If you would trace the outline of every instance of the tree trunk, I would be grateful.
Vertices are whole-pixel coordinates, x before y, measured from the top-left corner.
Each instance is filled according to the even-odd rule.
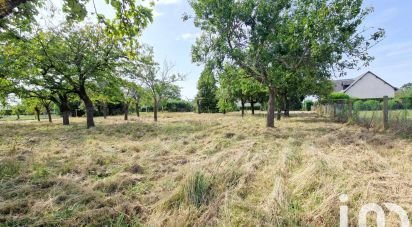
[[[277,120],[280,121],[281,119],[281,111],[282,113],[281,108],[278,108],[277,115]]]
[[[244,116],[245,103],[244,100],[241,100],[241,112],[243,118]]]
[[[289,98],[288,100],[287,94],[288,93],[286,93],[283,98],[284,106],[284,115],[285,117],[289,117],[290,115],[289,111],[290,107]]]
[[[93,103],[87,94],[85,89],[83,86],[81,89],[80,87],[80,92],[78,93],[84,104],[86,108],[87,127],[88,129],[94,127],[95,127],[94,118],[94,107]]]
[[[126,120],[127,122],[128,119],[129,105],[128,103],[124,103],[124,120]]]
[[[276,92],[275,88],[271,87],[269,87],[269,99],[268,103],[267,120],[266,125],[267,127],[274,128],[275,114],[275,100]]]
[[[37,106],[35,109],[36,115],[37,120],[40,122],[40,110]]]
[[[108,107],[107,102],[103,102],[103,114],[105,120],[107,117]]]
[[[45,105],[46,112],[48,116],[48,119],[49,123],[52,123],[52,119],[50,106],[48,104],[46,107]]]
[[[62,111],[63,125],[70,125],[70,120],[69,120],[71,112],[67,111],[64,111],[63,113]]]
[[[200,100],[197,100],[197,106],[198,114],[201,114],[201,110],[200,107],[201,109],[200,104]]]
[[[59,109],[63,119],[63,125],[69,125],[70,123],[69,118],[71,114],[70,107],[69,108],[68,98],[66,94],[59,94],[58,97],[60,98],[56,99],[53,99],[53,102],[58,105]]]
[[[254,105],[255,103],[252,99],[251,101],[251,107],[252,115],[256,114],[255,113]]]
[[[154,110],[154,121],[157,122],[158,118],[157,114],[158,116],[158,104],[157,99],[154,99],[154,108],[153,106]]]
[[[137,117],[140,117],[140,110],[139,103],[136,103],[136,113]]]

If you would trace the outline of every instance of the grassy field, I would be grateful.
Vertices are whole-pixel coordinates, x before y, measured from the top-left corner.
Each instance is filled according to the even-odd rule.
[[[20,115],[20,120],[18,121],[37,121],[37,119],[35,115]],[[17,120],[17,116],[15,115],[7,115],[5,116],[0,116],[0,121],[15,121]],[[40,119],[43,120],[48,120],[48,116],[46,115],[40,115]],[[52,115],[52,119],[58,120],[60,117],[57,115]]]
[[[350,222],[356,225],[359,208],[369,202],[391,202],[400,205],[412,215],[412,141],[396,137],[390,134],[379,134],[354,126],[332,123],[311,113],[296,115],[277,124],[275,129],[264,128],[264,118],[248,116],[242,119],[238,114],[223,115],[193,114],[168,114],[160,113],[159,123],[153,123],[150,115],[145,115],[139,120],[135,117],[126,123],[121,117],[96,118],[96,128],[89,130],[85,129],[84,119],[72,119],[72,125],[64,128],[60,123],[32,122],[22,123],[0,122],[0,223],[7,225],[85,225],[203,226],[207,225],[228,226],[337,226],[339,221],[339,195],[346,193],[349,197]],[[396,217],[389,216],[387,221],[394,226]]]

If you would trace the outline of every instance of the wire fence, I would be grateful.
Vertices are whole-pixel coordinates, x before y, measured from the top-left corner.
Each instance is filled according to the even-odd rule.
[[[373,99],[365,100],[357,99],[335,100],[324,100],[315,105],[315,110],[321,115],[329,118],[335,121],[344,123],[349,122],[358,124],[369,129],[390,129],[399,132],[412,132],[412,98],[395,99],[391,99],[384,97],[381,99]]]

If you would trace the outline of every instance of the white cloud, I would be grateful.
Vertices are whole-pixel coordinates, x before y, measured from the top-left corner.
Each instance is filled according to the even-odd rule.
[[[186,33],[182,34],[179,38],[176,39],[179,40],[194,40],[201,35],[199,34],[201,33]]]

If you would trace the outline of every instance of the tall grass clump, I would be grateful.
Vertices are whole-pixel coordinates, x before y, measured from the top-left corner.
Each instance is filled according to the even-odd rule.
[[[196,172],[193,176],[189,177],[187,182],[183,185],[183,193],[187,202],[192,204],[196,206],[198,208],[202,206],[203,204],[207,204],[210,199],[211,195],[211,185],[209,180],[204,174],[200,172]]]
[[[5,160],[0,160],[0,180],[12,177],[18,175],[20,170],[20,165],[17,161],[10,159],[3,159]]]
[[[196,173],[188,177],[183,183],[176,193],[170,198],[165,202],[165,208],[169,209],[178,207],[184,204],[187,205],[192,205],[199,209],[203,205],[207,205],[212,198],[211,185],[210,179],[200,172],[196,172]]]

